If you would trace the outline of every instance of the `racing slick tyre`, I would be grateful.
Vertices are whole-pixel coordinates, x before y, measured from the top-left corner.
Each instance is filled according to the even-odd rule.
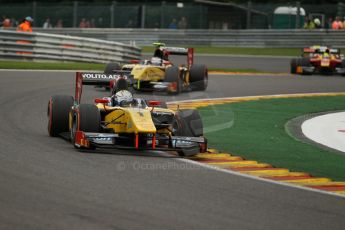
[[[111,74],[115,73],[112,71],[117,70],[121,70],[121,68],[120,64],[116,63],[108,63],[105,68],[104,73],[105,74]],[[106,90],[110,90],[112,88],[108,86],[95,86],[95,88],[102,88],[102,87],[106,89]]]
[[[203,123],[200,115],[198,111],[196,110],[191,109],[188,109],[184,110],[179,110],[175,115],[175,119],[173,123],[173,135],[177,136],[198,137],[203,136]],[[196,154],[200,152],[200,150],[199,146],[195,146],[195,148],[182,149],[177,152],[181,156],[191,156]]]
[[[303,67],[311,67],[310,59],[308,58],[303,57],[299,59],[297,64]],[[306,75],[310,75],[313,73],[305,72],[303,70],[302,74]]]
[[[74,103],[74,100],[72,96],[62,95],[54,95],[49,99],[47,114],[49,119],[48,124],[48,131],[49,135],[54,137],[59,135],[61,133],[70,131],[69,130],[69,112]]]
[[[123,78],[119,78],[116,82],[112,90],[112,95],[114,95],[118,92],[122,90],[127,90],[129,89],[127,80]]]
[[[191,109],[186,109],[182,110],[178,110],[175,115],[175,120],[173,125],[174,131],[174,135],[179,136],[189,136],[198,137],[203,135],[203,125],[201,117],[198,111],[199,110]]]
[[[341,64],[341,68],[345,68],[345,59],[343,59]],[[343,73],[342,76],[345,76],[345,73]]]
[[[206,89],[208,85],[208,71],[205,65],[193,65],[190,69],[190,80],[189,78],[192,88],[192,89],[197,90],[206,90]]]
[[[121,68],[120,64],[116,63],[108,63],[105,68],[104,73],[107,74],[112,74],[113,72],[113,70],[121,70]]]
[[[73,121],[70,136],[71,134],[71,140],[74,145],[76,131],[93,132],[98,133],[96,132],[100,132],[101,126],[101,115],[96,105],[92,104],[80,104],[77,111],[74,113],[73,117]],[[79,125],[79,130],[78,128]]]
[[[310,59],[308,58],[303,57],[299,60],[299,64],[302,66],[306,67],[310,67],[311,66],[310,61]]]
[[[291,59],[290,66],[290,73],[292,74],[296,74],[297,66],[297,59],[295,58],[293,59]]]
[[[178,67],[174,66],[170,67],[165,70],[165,82],[174,83],[176,84],[176,91],[168,91],[168,93],[173,94],[179,94],[182,90],[182,82],[179,76],[179,71]]]

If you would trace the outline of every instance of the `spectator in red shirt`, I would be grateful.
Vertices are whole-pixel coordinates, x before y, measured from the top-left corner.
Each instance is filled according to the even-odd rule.
[[[341,29],[343,28],[343,24],[340,20],[339,16],[336,16],[336,18],[333,22],[332,25],[332,29],[337,30]]]

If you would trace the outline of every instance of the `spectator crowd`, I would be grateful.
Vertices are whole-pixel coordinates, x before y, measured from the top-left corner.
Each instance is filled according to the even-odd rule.
[[[105,28],[106,26],[102,17],[98,17],[100,18],[93,18],[89,19],[85,18],[81,18],[77,27],[82,28]],[[19,25],[25,21],[25,18],[21,20],[18,21],[18,20],[14,18],[10,18],[5,15],[3,15],[0,19],[0,29],[17,28],[18,28]],[[59,19],[54,22],[49,18],[46,18],[42,25],[38,25],[37,21],[34,26],[38,27],[42,27],[43,29],[56,28],[62,28],[64,27],[63,20]],[[178,22],[176,18],[173,18],[171,22],[168,24],[167,28],[172,29],[186,29],[188,28],[188,24],[186,16],[182,16],[179,20]],[[139,26],[135,21],[131,20],[130,20],[123,26],[126,28],[135,28]],[[156,27],[154,28],[158,28],[160,27],[160,23],[156,22],[154,26]]]
[[[345,17],[343,18],[343,22],[340,18],[340,16],[337,16],[333,19],[331,16],[322,26],[321,20],[318,18],[313,18],[310,16],[308,17],[306,17],[304,23],[303,28],[306,29],[319,29],[323,28],[325,29],[340,30],[345,29]]]
[[[8,17],[5,15],[3,15],[0,20],[0,28],[5,29],[12,28],[17,28],[24,22],[25,22],[28,17],[18,20],[16,18],[12,18]],[[44,23],[43,22],[42,28],[46,29],[51,28],[61,28],[63,27],[63,23],[62,19],[60,19],[56,20],[55,24],[52,24],[50,20],[50,18],[47,18]],[[32,20],[31,24],[33,22]]]
[[[334,19],[330,17],[326,22],[321,22],[320,18],[316,17],[306,16],[304,22],[303,29],[325,29],[340,30],[345,29],[345,16],[342,21],[339,15],[334,18]],[[77,26],[80,28],[102,28],[107,27],[104,25],[104,21],[102,17],[97,19],[93,18],[90,19],[82,18]],[[19,21],[14,18],[10,18],[5,15],[4,14],[0,20],[0,28],[4,29],[11,28],[18,28],[25,20],[25,18]],[[172,29],[187,29],[188,25],[187,18],[182,16],[178,22],[174,17],[168,25],[167,28]],[[62,28],[64,27],[62,18],[57,20],[53,24],[49,17],[44,22],[41,27],[45,29],[52,28]],[[138,25],[132,21],[134,20],[129,20],[125,27],[128,28],[134,28]],[[160,28],[159,23],[155,23],[155,27]]]

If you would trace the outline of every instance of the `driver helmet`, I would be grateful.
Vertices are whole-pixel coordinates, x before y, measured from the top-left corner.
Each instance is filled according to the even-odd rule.
[[[323,54],[323,56],[327,56],[325,57],[329,56],[330,52],[329,48],[327,48]]]
[[[28,21],[32,23],[34,21],[32,17],[28,16],[24,19],[27,21]]]
[[[117,104],[121,104],[123,102],[132,102],[133,100],[133,98],[132,93],[127,90],[121,90],[115,94],[116,100],[119,103]]]
[[[322,25],[321,24],[321,22],[319,18],[315,18],[314,20],[314,24],[318,26]]]

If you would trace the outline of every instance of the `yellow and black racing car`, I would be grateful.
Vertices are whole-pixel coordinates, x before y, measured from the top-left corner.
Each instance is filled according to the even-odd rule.
[[[132,93],[128,89],[128,81],[122,75],[97,73],[85,73],[77,72],[76,77],[76,81],[75,96],[59,95],[55,95],[50,98],[48,105],[48,131],[50,136],[60,136],[70,140],[75,147],[83,149],[108,148],[118,148],[140,150],[153,150],[176,151],[182,156],[190,156],[207,150],[207,142],[203,134],[203,126],[201,118],[197,110],[180,110],[174,111],[166,108],[166,104],[158,101],[151,101],[140,98],[133,98]],[[81,103],[82,85],[97,85],[104,86],[109,85],[111,81],[116,81],[116,85],[110,97],[95,98],[95,103],[89,104]]]
[[[168,47],[163,43],[153,43],[156,47],[153,56],[150,60],[139,61],[134,59],[132,64],[126,64],[122,66],[117,63],[108,63],[105,68],[104,73],[107,74],[113,74],[120,70],[127,71],[131,85],[135,90],[142,91],[166,91],[172,94],[177,94],[183,91],[206,90],[208,83],[208,70],[206,66],[201,64],[194,64],[194,48]],[[187,63],[182,65],[176,66],[169,60],[169,55],[183,55],[187,57]]]

